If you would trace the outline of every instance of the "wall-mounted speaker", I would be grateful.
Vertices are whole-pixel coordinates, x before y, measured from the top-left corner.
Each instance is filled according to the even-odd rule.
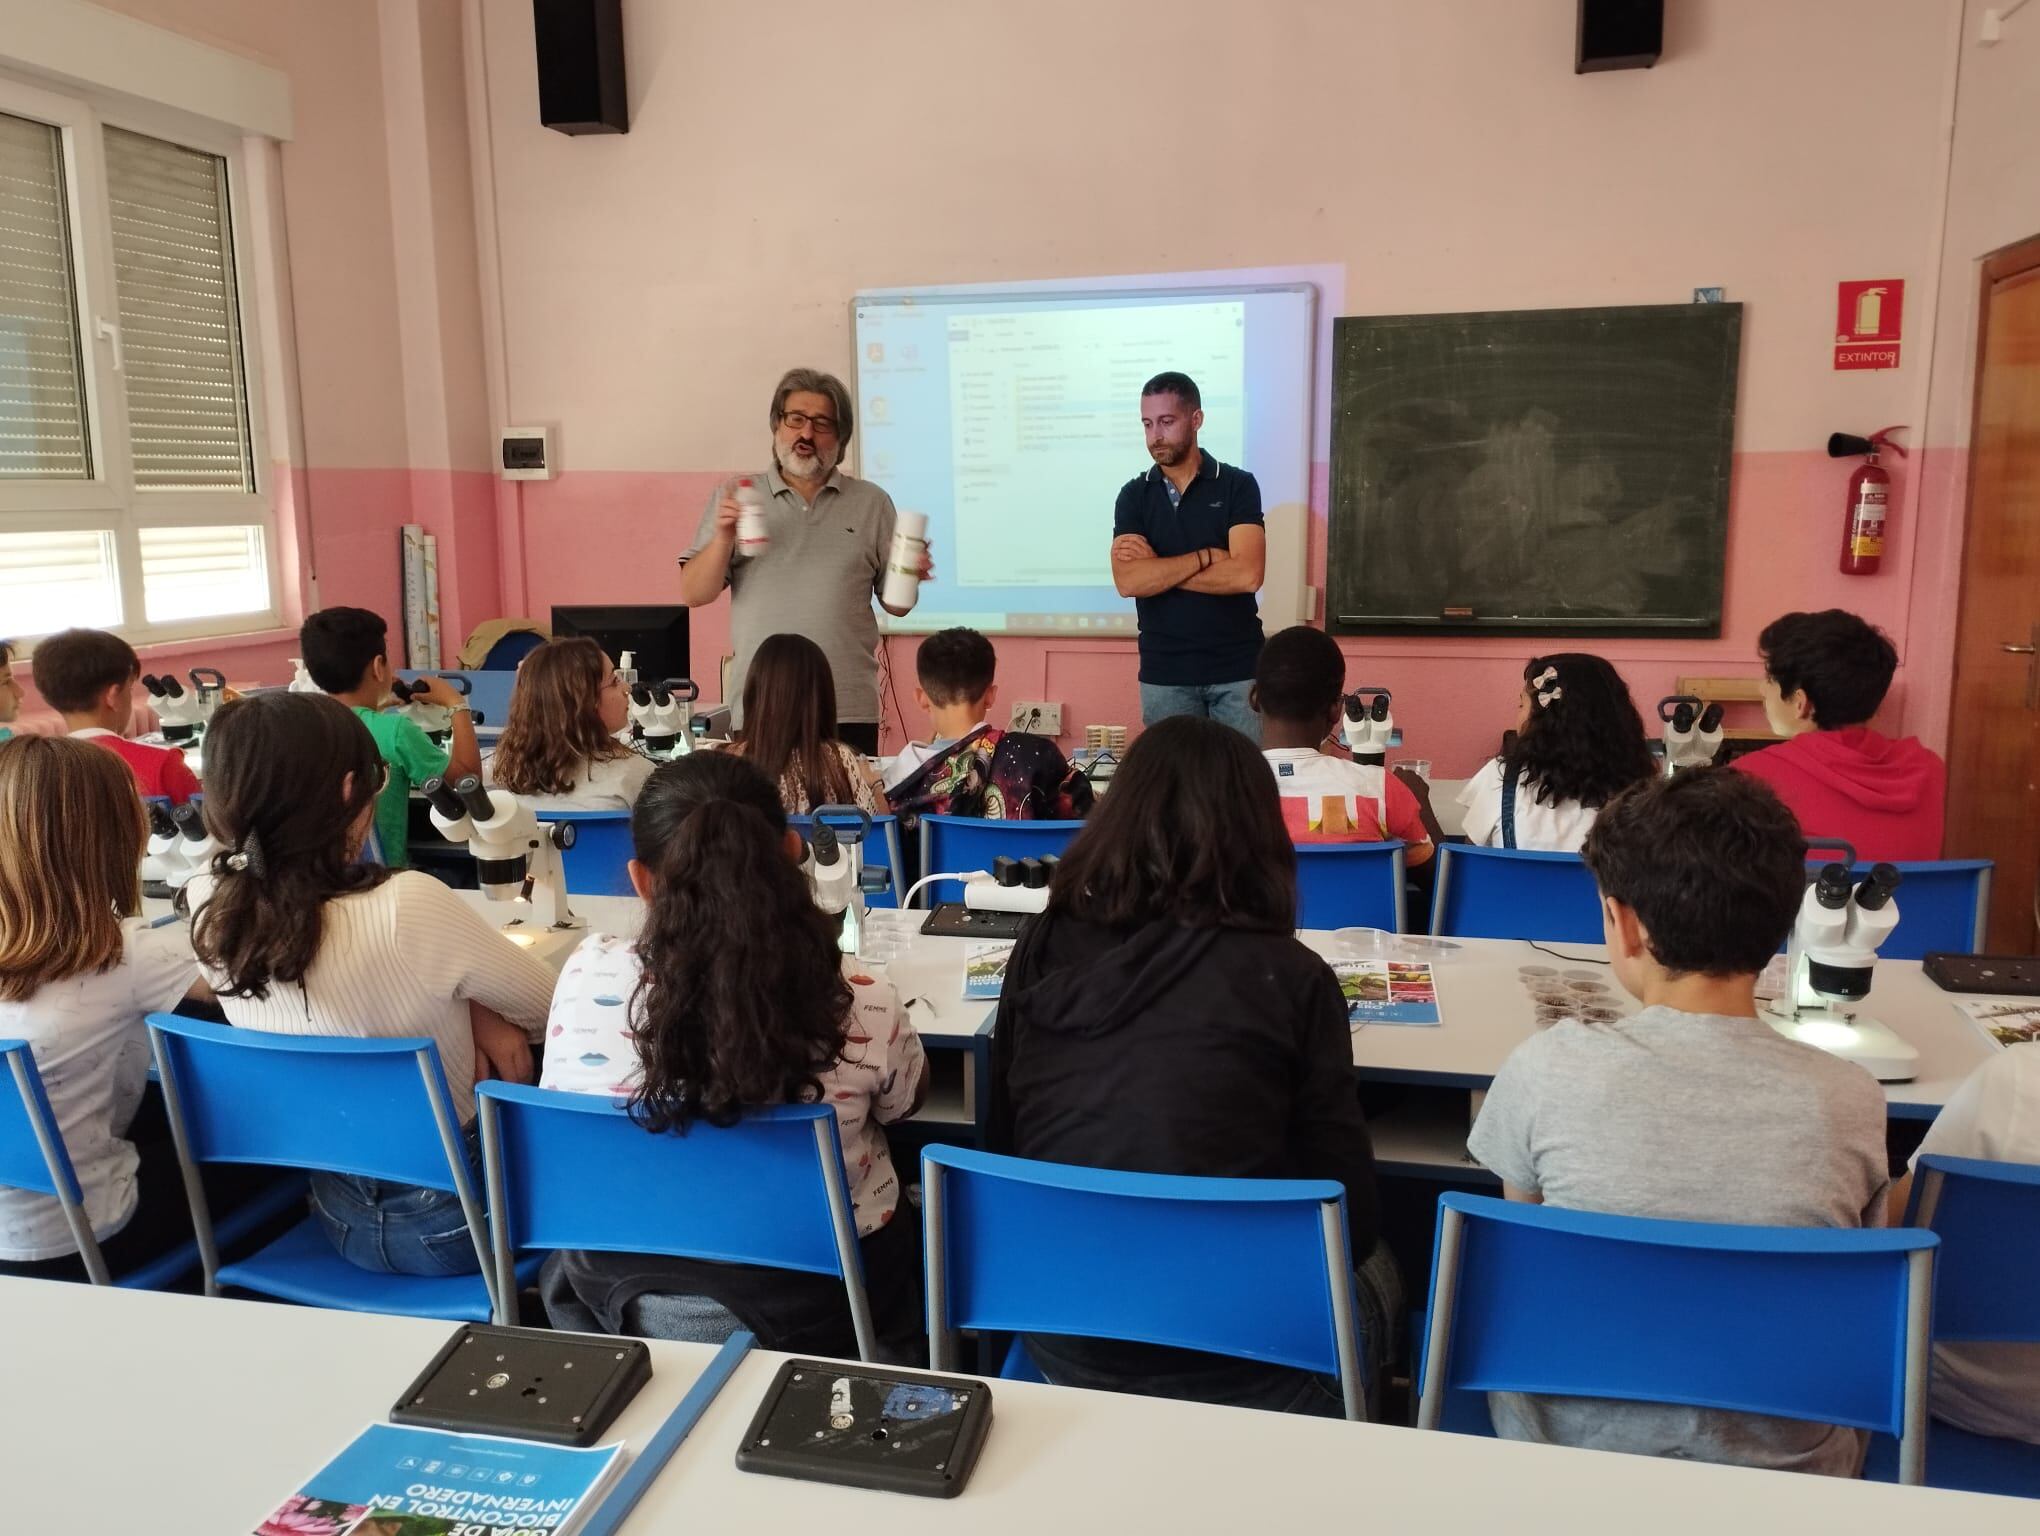
[[[1579,0],[1575,73],[1652,67],[1662,54],[1664,0]]]
[[[621,0],[533,0],[541,124],[566,134],[625,133],[629,127]]]

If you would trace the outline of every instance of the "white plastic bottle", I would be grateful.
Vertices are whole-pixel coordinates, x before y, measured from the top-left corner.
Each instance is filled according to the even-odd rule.
[[[903,510],[897,513],[895,531],[888,559],[881,599],[886,607],[896,610],[910,609],[917,601],[921,570],[926,549],[927,517],[924,513]]]
[[[734,494],[741,507],[738,519],[736,537],[738,551],[748,557],[761,556],[771,545],[765,517],[767,502],[764,492],[749,477],[739,480]]]
[[[294,693],[317,692],[321,691],[310,675],[302,659],[291,658],[294,674],[287,691]]]

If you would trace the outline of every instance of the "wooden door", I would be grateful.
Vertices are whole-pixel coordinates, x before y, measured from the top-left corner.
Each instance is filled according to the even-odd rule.
[[[1997,860],[1987,945],[1994,953],[2040,953],[2036,914],[2040,909],[2040,841],[2040,237],[1997,253],[1984,262],[1978,371],[1950,739],[1947,844],[1949,857],[1987,857]]]

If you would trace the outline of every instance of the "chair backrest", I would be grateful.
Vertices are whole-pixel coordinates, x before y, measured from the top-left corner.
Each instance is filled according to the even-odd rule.
[[[626,865],[634,855],[630,828],[631,812],[623,810],[547,811],[536,813],[542,823],[571,823],[575,830],[574,845],[560,852],[569,896],[634,896]]]
[[[1419,1423],[1434,1428],[1448,1390],[1503,1390],[1690,1405],[1858,1427],[1902,1436],[1901,1461],[1922,1470],[1927,1336],[1935,1239],[1925,1232],[1736,1226],[1623,1217],[1450,1193],[1441,1196]]]
[[[1297,846],[1298,928],[1331,929],[1352,926],[1374,927],[1392,932],[1405,932],[1404,845],[1399,841],[1341,844],[1302,844]]]
[[[893,814],[871,816],[871,830],[867,841],[865,857],[868,862],[885,864],[891,883],[887,892],[870,894],[866,905],[876,908],[897,908],[904,890],[905,872],[902,866],[902,849],[898,817]],[[788,823],[807,838],[812,832],[815,818],[810,815],[788,816]]]
[[[1579,854],[1445,844],[1439,848],[1430,932],[1434,934],[1471,938],[1499,938],[1571,943],[1602,943],[1604,936],[1598,887]]]
[[[58,1200],[93,1284],[108,1284],[108,1274],[82,1206],[82,1191],[28,1042],[18,1039],[0,1039],[0,1061],[6,1069],[7,1086],[0,1087],[0,1184],[54,1197]]]
[[[1984,948],[1993,860],[1955,860],[1896,864],[1903,878],[1896,895],[1901,920],[1879,952],[1886,958],[1918,960],[1931,951],[1974,953]],[[1872,864],[1865,862],[1854,866],[1858,878],[1868,874]]]
[[[214,1024],[171,1014],[153,1014],[147,1021],[166,1103],[183,1154],[192,1162],[239,1162],[339,1172],[464,1193],[465,1163],[459,1149],[460,1133],[436,1047],[424,1038],[373,1039],[289,1036]]]
[[[1940,1239],[1934,1327],[1936,1341],[2040,1342],[2040,1293],[2033,1282],[2040,1273],[2040,1167],[1927,1154],[1918,1159],[1907,1224],[1932,1231]]]
[[[946,1146],[927,1146],[922,1157],[931,1357],[936,1369],[953,1368],[956,1329],[1065,1334],[1176,1346],[1341,1376],[1350,1418],[1364,1413],[1344,1191],[1336,1181],[1223,1179],[1112,1171],[1047,1163]]]
[[[477,1087],[499,1278],[507,1273],[517,1250],[572,1249],[668,1255],[841,1276],[850,1292],[860,1345],[870,1358],[869,1322],[855,1224],[834,1112],[826,1104],[760,1108],[726,1129],[698,1122],[682,1134],[652,1134],[609,1098],[490,1081]],[[498,1292],[514,1297],[514,1282]]]
[[[409,683],[422,676],[457,677],[465,680],[469,686],[465,701],[479,714],[479,722],[498,729],[508,724],[511,696],[517,675],[514,668],[493,670],[429,669],[425,671],[400,669],[397,676]]]
[[[990,869],[997,857],[1023,858],[1062,854],[1085,824],[1079,820],[990,820],[931,814],[920,817],[921,874]],[[959,882],[936,882],[922,899],[931,907],[941,900],[961,900]]]

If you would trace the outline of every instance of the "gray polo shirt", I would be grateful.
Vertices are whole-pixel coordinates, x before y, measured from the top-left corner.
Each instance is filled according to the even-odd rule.
[[[742,690],[752,656],[765,638],[777,633],[797,633],[812,639],[826,654],[836,681],[838,722],[875,723],[880,719],[876,651],[880,634],[872,602],[883,580],[885,558],[893,537],[896,512],[890,497],[876,485],[836,471],[827,479],[811,508],[775,467],[756,477],[771,496],[765,511],[771,543],[765,554],[752,559],[733,549],[729,572],[733,661],[729,683],[734,723],[741,724]],[[679,560],[684,565],[712,540],[721,486],[712,495],[693,542]]]

